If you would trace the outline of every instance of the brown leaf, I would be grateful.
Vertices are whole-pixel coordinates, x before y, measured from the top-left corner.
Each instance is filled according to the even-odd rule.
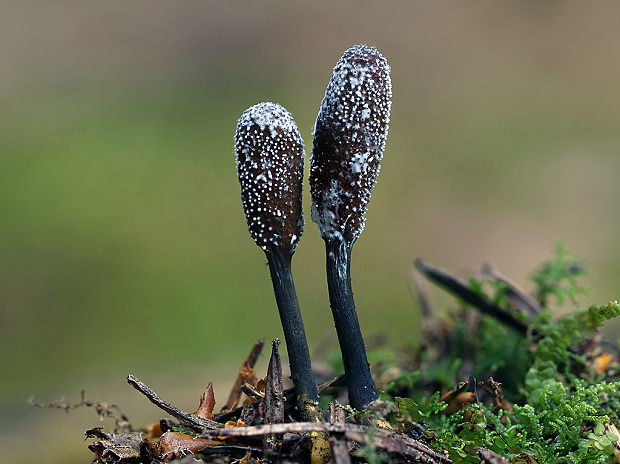
[[[259,357],[264,345],[264,340],[262,339],[256,342],[246,360],[242,364],[239,374],[234,384],[231,389],[229,396],[223,409],[226,410],[232,410],[236,405],[240,403],[242,391],[241,390],[242,385],[246,383],[246,379],[252,381],[251,375],[254,375],[252,368],[253,368]],[[256,383],[252,383],[253,386]]]
[[[238,421],[228,421],[224,424],[224,428],[227,429],[240,427],[244,427],[245,426],[245,422],[240,419],[236,420]]]
[[[138,432],[133,432],[117,434],[110,434],[104,433],[100,427],[86,431],[87,437],[97,437],[102,439],[87,446],[97,457],[101,462],[131,462],[140,458],[140,444],[142,440],[142,434]]]
[[[249,384],[244,384],[241,389],[241,390],[246,396],[250,402],[251,402],[262,399],[265,396],[264,391],[259,391],[253,386]]]
[[[222,445],[222,442],[218,440],[213,440],[201,437],[196,437],[191,435],[178,432],[166,432],[161,436],[159,446],[159,451],[162,457],[166,455],[171,455],[175,456],[180,455],[185,451],[189,451],[195,453],[207,446],[215,446]]]
[[[228,429],[240,427],[245,427],[245,422],[240,419],[236,420],[238,421],[227,421],[224,425],[224,429]],[[224,440],[230,437],[223,436],[219,436],[218,439],[223,440]]]
[[[469,385],[469,381],[462,381],[455,385],[453,388],[446,392],[441,396],[439,401],[448,402],[452,400],[453,398],[467,389]]]
[[[215,400],[212,382],[209,383],[205,391],[201,397],[200,402],[198,409],[194,413],[195,415],[204,419],[211,419],[213,416],[213,409],[215,404]]]
[[[454,396],[447,402],[448,406],[443,412],[446,414],[452,414],[458,411],[467,407],[476,401],[475,393],[471,392],[463,392]]]
[[[254,372],[253,368],[249,365],[247,361],[245,361],[242,366],[240,372],[240,376],[242,380],[242,383],[247,383],[253,386],[255,386],[258,380]]]
[[[256,384],[255,385],[255,389],[260,392],[265,392],[267,382],[265,377],[262,379],[258,380]]]
[[[146,438],[156,438],[160,437],[163,433],[159,422],[155,423],[153,423],[148,425],[144,427],[145,435]]]

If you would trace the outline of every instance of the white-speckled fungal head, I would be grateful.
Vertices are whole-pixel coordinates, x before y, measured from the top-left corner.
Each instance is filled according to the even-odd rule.
[[[312,220],[317,223],[325,240],[338,239],[353,243],[363,231],[367,206],[379,171],[388,132],[392,91],[389,64],[376,48],[365,45],[356,45],[346,51],[336,65],[326,90],[315,125],[312,156],[310,162],[310,183],[312,199]]]
[[[304,149],[302,139],[292,115],[281,105],[269,102],[264,102],[253,106],[244,112],[238,122],[235,135],[235,151],[238,177],[241,187],[241,197],[250,233],[255,242],[265,251],[286,251],[293,252],[300,238],[303,228],[302,191]]]

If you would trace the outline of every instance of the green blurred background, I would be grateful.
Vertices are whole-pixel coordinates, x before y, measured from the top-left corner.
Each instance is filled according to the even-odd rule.
[[[3,1],[0,11],[0,441],[6,462],[29,462],[45,454],[47,462],[91,462],[81,438],[83,430],[97,424],[93,411],[36,411],[25,404],[31,393],[44,402],[64,395],[76,402],[83,387],[89,398],[118,402],[137,425],[161,416],[124,383],[127,373],[136,374],[181,408],[194,409],[201,389],[214,379],[216,396],[224,400],[240,362],[256,339],[282,336],[264,256],[248,237],[231,150],[236,119],[247,106],[266,100],[281,102],[295,116],[310,153],[312,125],[333,66],[345,49],[358,42],[376,45],[391,63],[394,92],[392,122],[381,174],[369,208],[367,226],[353,254],[353,284],[364,333],[388,332],[394,341],[415,340],[418,324],[417,307],[408,290],[407,275],[416,256],[450,269],[466,271],[488,260],[526,287],[528,273],[547,257],[558,239],[589,264],[592,293],[584,302],[602,303],[619,297],[620,236],[620,3],[613,1],[412,1],[216,2],[205,0]],[[323,246],[306,204],[307,228],[293,263],[299,297],[312,348],[333,332],[323,268]]]

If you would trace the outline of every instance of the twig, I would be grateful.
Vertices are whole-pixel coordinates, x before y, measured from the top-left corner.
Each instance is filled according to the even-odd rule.
[[[347,442],[343,434],[332,434],[329,438],[332,450],[332,456],[335,464],[350,464],[351,460],[348,447]],[[330,413],[330,423],[336,425],[345,425],[345,413],[340,404],[335,401],[329,403]]]
[[[214,437],[256,437],[274,434],[321,432],[331,434],[343,434],[349,440],[364,444],[369,444],[384,449],[388,452],[401,454],[413,457],[417,460],[428,463],[442,463],[447,464],[452,462],[446,456],[435,452],[422,443],[403,435],[398,435],[394,433],[379,429],[372,429],[366,426],[359,426],[348,424],[335,424],[304,422],[287,423],[235,428],[204,431],[204,435]]]
[[[255,344],[247,358],[243,363],[234,385],[231,389],[230,393],[223,410],[228,410],[234,407],[235,404],[239,404],[240,398],[242,393],[241,388],[244,382],[244,378],[243,373],[244,369],[250,369],[254,367],[262,351],[265,341],[264,339],[260,339]]]
[[[346,417],[345,411],[340,403],[336,401],[329,402],[330,423],[336,425],[344,425]]]
[[[504,285],[505,287],[505,295],[513,306],[522,312],[530,319],[534,318],[542,309],[540,303],[536,299],[529,295],[515,283],[503,275],[490,263],[486,263],[483,267],[483,273],[487,275],[495,281]]]
[[[155,405],[180,421],[189,428],[196,431],[201,432],[209,430],[217,429],[222,426],[220,423],[185,412],[162,400],[158,395],[142,382],[133,375],[129,375],[127,379],[128,383],[145,396]]]
[[[33,396],[29,398],[28,403],[34,407],[54,409],[61,409],[68,413],[70,410],[82,407],[90,407],[94,408],[101,422],[104,418],[108,417],[114,420],[114,433],[125,432],[132,432],[132,427],[128,418],[116,404],[108,404],[107,402],[86,400],[86,390],[81,390],[81,399],[79,403],[70,404],[65,402],[63,398],[47,403],[36,402]],[[113,410],[117,411],[114,414]]]
[[[233,454],[239,454],[243,455],[247,453],[253,456],[262,456],[264,451],[259,448],[256,448],[247,446],[233,445],[226,445],[224,446],[207,446],[196,453],[197,454],[206,455],[206,456],[222,454],[228,455]]]
[[[434,312],[431,303],[427,285],[425,281],[420,278],[418,273],[413,268],[409,273],[409,286],[413,297],[418,299],[421,311],[424,319],[434,319]]]
[[[422,321],[424,330],[429,337],[439,338],[439,334],[441,329],[441,324],[432,307],[428,284],[415,269],[411,269],[409,275],[410,289],[412,296],[418,300],[420,306],[422,317]]]
[[[249,405],[257,407],[262,399],[258,399],[243,406],[240,406],[230,411],[218,415],[214,418],[219,422],[225,421],[237,416],[242,412],[243,408]],[[344,375],[342,374],[334,378],[319,385],[317,389],[319,393],[329,392],[330,389],[344,386]],[[285,409],[294,406],[295,401],[293,401],[296,395],[295,387],[284,390],[283,394],[285,399]],[[245,389],[245,386],[241,387]]]
[[[523,335],[527,334],[528,324],[514,315],[496,305],[469,289],[467,285],[462,281],[448,272],[444,270],[425,263],[422,259],[418,258],[415,263],[417,268],[432,281],[460,298],[467,303],[475,307],[484,313],[494,317],[508,326],[513,328]]]
[[[247,383],[244,383],[241,388],[241,392],[245,394],[250,400],[256,400],[256,399],[260,402],[264,397],[264,392],[260,391],[255,387]]]
[[[365,444],[384,449],[387,453],[395,453],[411,457],[417,462],[424,462],[430,464],[441,463],[450,464],[453,462],[444,455],[436,452],[420,442],[404,435],[399,435],[379,429],[368,429],[352,428],[349,426],[345,426],[345,434],[346,438],[352,441]]]

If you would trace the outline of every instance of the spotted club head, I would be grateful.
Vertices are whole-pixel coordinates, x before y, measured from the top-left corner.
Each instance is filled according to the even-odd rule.
[[[363,231],[367,206],[379,171],[387,136],[391,105],[392,90],[389,64],[376,48],[364,45],[356,45],[346,51],[336,65],[326,90],[315,125],[312,156],[310,162],[310,181],[312,200],[312,220],[317,223],[325,240],[344,240],[353,243]]]
[[[238,122],[235,135],[235,149],[238,178],[241,186],[241,196],[249,230],[253,239],[265,252],[282,251],[292,254],[301,236],[303,228],[302,189],[304,148],[302,139],[292,115],[278,103],[264,102],[253,106],[244,112]]]

